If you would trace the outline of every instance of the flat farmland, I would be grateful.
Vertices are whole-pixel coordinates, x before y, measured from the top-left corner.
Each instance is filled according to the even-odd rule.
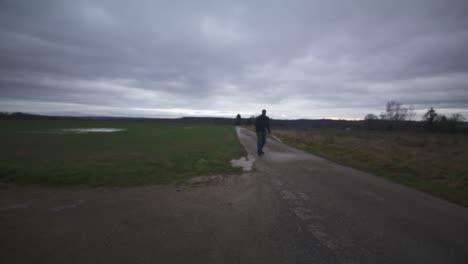
[[[240,168],[231,168],[229,160],[245,155],[245,151],[238,141],[234,126],[189,124],[167,124],[143,121],[41,120],[1,120],[0,125],[0,181],[8,183],[64,185],[80,184],[96,186],[101,185],[122,186],[157,183],[181,182],[193,176],[218,174],[239,172]],[[110,133],[109,128],[118,130]]]

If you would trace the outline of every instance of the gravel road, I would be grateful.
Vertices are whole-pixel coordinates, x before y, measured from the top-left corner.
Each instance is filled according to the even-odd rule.
[[[255,160],[253,171],[238,175],[196,178],[184,185],[158,185],[124,188],[92,188],[80,187],[56,188],[40,186],[0,185],[0,263],[468,263],[468,209],[450,203],[372,175],[341,166],[274,141],[269,140],[265,149],[266,154]],[[251,156],[255,153],[255,133],[237,127],[239,138]]]

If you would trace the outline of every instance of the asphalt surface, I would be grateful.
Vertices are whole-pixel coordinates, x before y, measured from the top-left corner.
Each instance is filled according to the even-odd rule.
[[[161,185],[126,188],[56,188],[36,186],[24,186],[0,185],[0,263],[468,263],[468,209],[368,174],[330,162],[268,139],[264,157],[255,157],[255,135],[250,130],[238,129],[239,138],[251,156],[256,158],[253,171],[238,175],[196,178],[184,185]]]

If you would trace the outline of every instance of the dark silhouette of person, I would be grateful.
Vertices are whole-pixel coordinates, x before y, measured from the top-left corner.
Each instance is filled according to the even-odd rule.
[[[256,132],[257,136],[257,154],[260,156],[264,154],[263,149],[264,146],[266,142],[266,132],[268,131],[269,134],[271,134],[269,123],[269,118],[266,114],[266,109],[262,110],[262,115],[260,115],[256,118],[255,123]]]

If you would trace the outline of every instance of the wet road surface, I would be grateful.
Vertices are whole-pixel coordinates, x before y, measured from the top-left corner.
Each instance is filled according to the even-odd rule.
[[[375,176],[341,166],[276,142],[269,140],[265,149],[266,155],[256,159],[253,171],[238,175],[196,178],[186,185],[149,186],[126,188],[57,188],[32,186],[26,187],[3,185],[0,190],[0,263],[239,263],[468,263],[468,209],[441,200]],[[255,134],[245,129],[238,129],[239,138],[250,154],[256,153]]]

